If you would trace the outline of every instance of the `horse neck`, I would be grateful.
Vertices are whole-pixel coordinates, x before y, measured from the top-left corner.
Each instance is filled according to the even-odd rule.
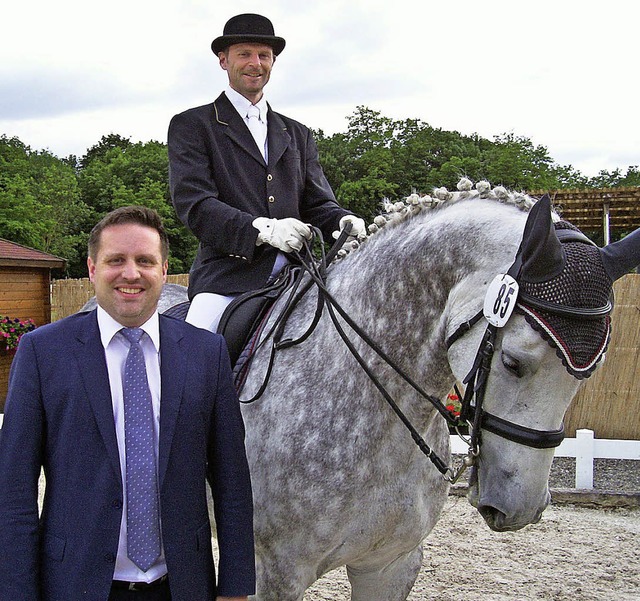
[[[487,277],[491,278],[513,260],[526,215],[514,208],[493,202],[484,203],[476,201],[476,211],[471,211],[461,203],[431,215],[419,215],[372,236],[363,246],[338,265],[329,280],[329,287],[341,301],[352,317],[402,367],[429,385],[432,393],[446,392],[451,383],[445,344],[450,321],[460,314],[475,312],[481,307]]]

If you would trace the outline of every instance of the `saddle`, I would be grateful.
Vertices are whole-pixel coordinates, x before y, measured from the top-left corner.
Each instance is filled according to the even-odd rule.
[[[260,289],[244,293],[235,298],[226,308],[219,322],[218,333],[224,336],[227,345],[232,367],[236,367],[239,359],[251,340],[258,336],[269,315],[271,309],[280,296],[290,288],[300,270],[299,266],[289,264],[284,267],[275,280]]]
[[[297,265],[287,264],[273,281],[262,288],[244,293],[235,298],[226,308],[219,322],[218,333],[224,336],[228,349],[232,368],[238,368],[238,362],[242,354],[243,362],[248,358],[243,352],[253,338],[258,336],[275,302],[293,283],[301,268]],[[191,302],[186,301],[178,304],[166,310],[164,314],[181,320],[185,319]]]

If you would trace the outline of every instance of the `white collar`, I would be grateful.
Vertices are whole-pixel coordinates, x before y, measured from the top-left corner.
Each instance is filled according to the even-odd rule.
[[[103,308],[98,305],[97,310],[97,317],[102,345],[106,349],[112,339],[124,326],[111,317]],[[145,323],[140,326],[148,335],[153,343],[157,353],[160,348],[159,318],[156,310],[149,319]]]
[[[249,100],[232,88],[229,85],[225,91],[226,96],[243,119],[246,117],[248,109],[252,104]],[[260,118],[263,122],[267,123],[267,114],[268,106],[264,92],[261,98],[255,105],[260,109]]]

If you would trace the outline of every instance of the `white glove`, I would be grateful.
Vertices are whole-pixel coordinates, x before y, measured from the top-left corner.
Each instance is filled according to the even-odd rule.
[[[258,217],[251,223],[259,232],[256,242],[258,246],[264,243],[268,244],[284,252],[298,251],[302,249],[304,239],[310,240],[312,236],[310,227],[297,219],[293,218],[275,219],[271,219],[263,217]]]
[[[332,235],[334,239],[337,239],[347,223],[351,223],[352,227],[349,236],[359,240],[362,238],[366,237],[366,227],[363,219],[354,215],[345,215],[340,219],[339,226],[339,231],[335,231]]]

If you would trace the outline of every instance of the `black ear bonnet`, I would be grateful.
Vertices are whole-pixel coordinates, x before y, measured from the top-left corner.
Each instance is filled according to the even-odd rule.
[[[552,223],[549,197],[545,196],[531,209],[519,253],[519,259],[522,263],[517,279],[520,287],[517,308],[524,315],[527,322],[553,346],[569,373],[580,380],[589,377],[606,351],[610,338],[611,325],[610,314],[612,307],[612,280],[606,268],[601,251],[572,224],[563,221]]]

